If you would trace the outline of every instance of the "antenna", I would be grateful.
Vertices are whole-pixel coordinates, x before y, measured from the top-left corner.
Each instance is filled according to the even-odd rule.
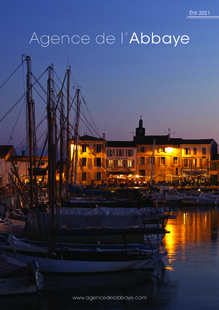
[[[134,137],[135,132],[129,132],[127,133],[132,133],[133,135],[133,139]]]
[[[168,133],[167,131],[168,135],[168,142],[170,138],[170,134],[175,134],[175,132],[171,132],[170,128],[168,128]]]
[[[167,132],[170,137],[170,134],[175,134],[175,132],[171,132],[171,129],[169,127]],[[165,133],[166,133],[166,132],[165,131]]]

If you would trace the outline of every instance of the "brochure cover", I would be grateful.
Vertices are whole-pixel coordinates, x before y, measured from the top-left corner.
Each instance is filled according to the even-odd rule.
[[[219,140],[218,116],[219,110],[219,2],[215,0],[10,0],[1,2],[0,37],[1,46],[0,62],[0,215],[5,214],[9,203],[15,210],[14,194],[19,193],[19,201],[30,202],[32,209],[37,209],[37,195],[43,194],[44,202],[53,206],[57,201],[62,204],[62,194],[66,193],[73,174],[73,161],[79,153],[80,182],[92,191],[94,182],[99,187],[94,190],[109,191],[114,195],[116,190],[122,195],[131,188],[132,199],[139,198],[150,211],[143,213],[134,199],[134,211],[138,212],[138,217],[150,222],[152,228],[167,221],[167,235],[144,237],[143,242],[130,244],[127,261],[137,253],[142,260],[147,252],[147,268],[153,263],[154,269],[146,270],[134,270],[121,263],[119,272],[116,263],[107,259],[104,251],[110,251],[110,259],[114,252],[122,251],[125,246],[96,243],[93,252],[104,252],[103,270],[112,272],[101,274],[98,269],[98,260],[91,262],[98,274],[45,274],[45,286],[39,298],[35,296],[1,297],[1,309],[132,309],[155,309],[164,310],[203,309],[216,310],[219,304],[218,283],[218,229],[219,225],[218,202],[218,192],[207,198],[206,193],[217,189],[218,177],[217,144]],[[70,130],[69,137],[64,136],[64,144],[79,135],[93,137],[94,152],[85,158],[86,141],[78,154],[72,146],[72,159],[66,158],[66,192],[62,191],[61,157],[69,147],[60,147],[61,128]],[[41,184],[46,183],[44,177],[49,169],[56,172],[45,186],[33,195],[36,186],[31,186],[31,165],[28,147],[32,143],[35,148],[33,152],[38,155],[37,169],[32,163],[34,173],[39,171],[37,181]],[[150,143],[134,144],[133,140],[137,132],[144,135],[171,138],[174,142],[157,145],[155,139],[151,138]],[[95,224],[99,229],[102,210],[98,206],[102,198],[97,202],[93,196],[93,209],[89,210],[92,215],[95,209]],[[121,208],[114,208],[115,213],[133,224],[136,215],[129,210],[121,215]],[[41,229],[48,228],[45,213],[37,214]],[[41,163],[40,154],[48,155],[47,146],[48,122],[49,128],[50,158]],[[71,207],[59,212],[67,221],[72,211],[71,201],[67,200]],[[47,191],[59,194],[57,199],[47,201]],[[186,145],[187,139],[195,139],[191,146]],[[184,206],[182,199],[189,199],[190,205]],[[57,157],[52,147],[58,142]],[[198,143],[200,139],[208,139],[208,144]],[[67,223],[63,220],[63,229],[68,232]],[[151,193],[152,185],[157,185],[156,192]],[[171,185],[171,191],[168,187],[165,193],[163,185]],[[82,251],[92,251],[81,244]],[[114,146],[107,152],[105,145]],[[176,142],[184,139],[185,146]],[[12,168],[10,158],[16,159]],[[174,196],[174,203],[170,198],[166,193]],[[114,156],[113,160],[108,161],[107,156]],[[90,273],[89,259],[86,268]],[[61,249],[67,244],[62,240]],[[118,206],[118,200],[114,199],[114,205]],[[157,159],[153,160],[155,148]],[[172,150],[176,146],[177,156]],[[135,261],[135,266],[143,265]],[[60,191],[54,187],[59,184]],[[104,263],[109,263],[111,270]],[[105,153],[99,156],[104,148]],[[197,147],[200,153],[198,158]]]

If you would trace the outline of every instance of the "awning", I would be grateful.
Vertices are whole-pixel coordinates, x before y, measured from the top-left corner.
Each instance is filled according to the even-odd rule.
[[[198,170],[194,171],[196,170],[192,171],[194,170],[190,171],[192,170],[186,170],[182,172],[184,173],[183,174],[191,175],[192,177],[192,175],[195,176],[206,175],[207,173],[207,171],[205,170],[199,171],[201,170],[197,171]]]
[[[107,175],[127,175],[134,174],[134,172],[128,171],[111,171],[107,173],[109,174]]]

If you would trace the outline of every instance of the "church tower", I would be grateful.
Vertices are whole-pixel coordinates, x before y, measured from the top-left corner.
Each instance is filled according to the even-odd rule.
[[[143,122],[141,118],[141,116],[139,122],[139,126],[140,127],[136,128],[136,137],[144,137],[145,135],[145,128],[143,126]]]

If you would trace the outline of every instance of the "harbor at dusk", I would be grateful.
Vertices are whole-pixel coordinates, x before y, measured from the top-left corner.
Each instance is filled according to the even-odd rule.
[[[168,255],[159,262],[153,272],[145,270],[140,271],[127,271],[119,273],[96,275],[45,275],[45,286],[39,298],[36,296],[16,296],[12,298],[2,297],[1,300],[2,309],[12,309],[16,306],[19,310],[27,306],[32,309],[83,309],[88,308],[95,309],[99,308],[114,309],[169,309],[192,309],[197,308],[204,309],[207,307],[212,310],[217,309],[218,299],[217,283],[218,277],[218,266],[219,246],[218,242],[219,218],[218,208],[214,207],[184,207],[170,213],[175,215],[177,219],[170,219],[166,227],[171,233],[166,235],[161,246],[168,251]]]
[[[1,310],[24,310],[100,309],[217,310],[219,301],[219,153],[218,102],[219,94],[218,55],[219,5],[213,1],[137,0],[104,1],[98,0],[50,0],[20,1],[11,0],[2,5],[0,35],[2,47],[0,55],[0,290]]]

